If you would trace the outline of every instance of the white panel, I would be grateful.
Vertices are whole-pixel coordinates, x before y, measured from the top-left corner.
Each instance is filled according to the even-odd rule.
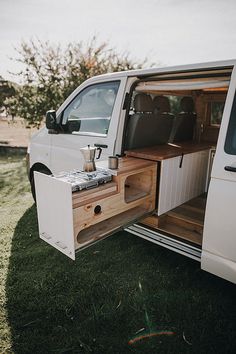
[[[160,187],[159,191],[158,212],[158,216],[170,210],[203,193],[204,194],[207,175],[207,168],[209,156],[209,150],[208,150],[188,154],[183,156],[182,167],[180,167],[181,156],[176,157],[164,160],[161,163]]]
[[[211,253],[206,251],[202,251],[201,263],[201,267],[202,269],[207,271],[218,276],[234,283],[236,283],[236,262],[235,262],[231,260]]]
[[[203,243],[202,247],[203,251],[202,258],[202,269],[206,270],[236,283],[236,233],[235,210],[236,191],[235,182],[212,178],[210,183],[207,202],[203,235]]]
[[[72,197],[71,186],[70,184],[59,180],[38,172],[34,172],[37,204],[37,211],[38,217],[40,238],[42,239],[66,255],[74,260],[75,258],[74,235],[73,226]]]
[[[226,100],[218,139],[216,151],[212,168],[211,177],[208,194],[203,235],[203,240],[202,269],[206,270],[219,276],[236,283],[236,231],[235,212],[236,190],[236,173],[225,170],[225,166],[236,166],[236,155],[227,154],[224,149],[227,130],[236,88],[236,68],[234,67],[229,89]]]

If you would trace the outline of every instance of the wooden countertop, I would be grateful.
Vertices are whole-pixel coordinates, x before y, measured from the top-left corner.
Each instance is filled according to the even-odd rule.
[[[103,168],[109,171],[112,175],[117,176],[121,174],[139,170],[145,168],[151,167],[156,164],[155,163],[149,159],[143,159],[131,157],[121,157],[123,158],[119,158],[119,162],[118,169],[114,170],[110,169],[108,169],[108,160],[96,162],[97,169],[98,168]]]
[[[125,151],[126,156],[130,156],[143,159],[154,161],[160,161],[178,156],[180,156],[183,154],[189,154],[191,153],[209,149],[213,146],[211,144],[203,143],[184,142],[184,143],[169,144],[159,145],[156,146],[137,149]]]

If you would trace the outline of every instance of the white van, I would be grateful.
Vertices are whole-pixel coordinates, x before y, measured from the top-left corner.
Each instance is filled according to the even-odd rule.
[[[230,281],[236,283],[236,228],[235,215],[236,187],[236,60],[219,62],[121,72],[97,76],[86,81],[73,92],[57,111],[48,113],[46,126],[33,136],[29,146],[30,162],[30,181],[34,190],[34,175],[37,176],[36,186],[40,235],[43,239],[73,258],[76,250],[86,247],[103,238],[121,227],[136,235],[201,262],[201,268]],[[52,178],[46,175],[82,168],[83,160],[80,148],[89,145],[102,148],[101,160],[106,160],[111,155],[118,155],[133,166],[133,171],[125,169],[123,183],[121,174],[116,174],[110,187],[100,187],[99,197],[95,188],[90,196],[80,194],[67,197],[68,187],[50,188]],[[142,192],[138,197],[142,202],[143,211],[137,209],[137,201],[129,202],[126,191],[121,208],[117,207],[121,199],[117,199],[117,193],[122,190],[122,182],[125,191],[138,189]],[[57,219],[63,218],[63,224],[54,232],[52,224],[50,230],[43,230],[50,222],[45,212],[49,207],[51,221],[54,213]],[[46,199],[40,197],[46,189],[58,194]],[[85,209],[93,212],[92,224],[84,213]],[[78,238],[78,227],[85,228],[86,232]],[[78,203],[68,212],[65,205],[70,209],[74,199]],[[99,212],[94,211],[100,197]],[[59,194],[64,193],[65,204]],[[155,180],[153,179],[154,167],[156,165]],[[83,198],[87,207],[80,203]],[[64,228],[66,223],[75,225],[68,225],[68,229]],[[105,202],[104,213],[101,207]],[[107,203],[109,211],[105,211]],[[145,185],[150,185],[148,191]],[[137,178],[131,177],[136,173]],[[59,235],[63,227],[63,234]]]

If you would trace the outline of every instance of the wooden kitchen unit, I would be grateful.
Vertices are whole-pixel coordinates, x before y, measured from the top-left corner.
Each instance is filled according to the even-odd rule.
[[[210,171],[210,167],[211,145],[206,143],[182,142],[184,143],[169,144],[161,145],[126,151],[126,155],[157,162],[158,166],[157,197],[157,208],[154,214],[139,221],[143,224],[150,226],[155,229],[163,231],[196,244],[201,245],[205,210],[205,203]],[[199,207],[198,200],[203,201]],[[188,214],[191,209],[191,218]]]
[[[168,144],[126,151],[126,155],[158,162],[159,171],[158,190],[158,195],[157,212],[158,216],[162,215],[168,211],[206,192],[207,186],[207,176],[209,173],[208,168],[211,145],[204,143],[182,142],[184,143]]]
[[[119,166],[118,170],[109,170],[112,174],[112,181],[101,185],[95,188],[72,193],[70,184],[55,178],[36,172],[35,174],[37,202],[37,207],[40,237],[74,260],[75,258],[75,251],[88,246],[106,237],[112,233],[137,220],[141,217],[155,210],[156,200],[157,163],[152,161],[130,157],[119,158]],[[97,163],[97,168],[103,168],[107,169],[107,161]]]

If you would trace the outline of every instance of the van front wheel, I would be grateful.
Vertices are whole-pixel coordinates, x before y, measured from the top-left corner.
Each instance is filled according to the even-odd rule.
[[[36,197],[35,188],[34,175],[34,171],[35,171],[46,174],[46,175],[50,175],[53,173],[45,166],[41,166],[43,167],[37,168],[32,170],[30,180],[31,190],[32,196],[34,200],[35,204],[36,202]]]

